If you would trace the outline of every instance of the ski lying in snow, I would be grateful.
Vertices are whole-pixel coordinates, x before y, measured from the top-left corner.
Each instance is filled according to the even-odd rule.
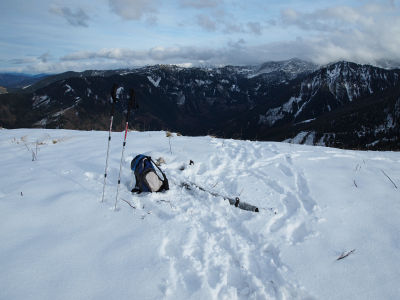
[[[259,212],[259,211],[258,207],[252,205],[245,202],[240,201],[239,197],[234,198],[225,196],[215,192],[211,191],[208,190],[194,183],[190,182],[181,182],[180,186],[184,187],[188,190],[193,190],[191,189],[196,188],[211,195],[215,197],[221,197],[225,200],[228,200],[230,204],[243,210],[255,212]]]

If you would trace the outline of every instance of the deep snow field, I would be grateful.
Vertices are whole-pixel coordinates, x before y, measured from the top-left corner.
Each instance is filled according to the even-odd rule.
[[[101,203],[108,132],[26,129],[10,130],[2,129],[0,135],[0,299],[400,299],[400,152],[361,152],[283,143],[226,140],[209,137],[184,137],[175,135],[168,140],[164,132],[129,132],[125,151],[121,187],[116,211],[114,207],[123,137],[122,131],[112,134],[105,202]],[[162,156],[167,164],[162,165],[170,182],[170,190],[164,193],[131,195],[133,176],[130,170],[130,162],[139,152],[151,155],[154,160]],[[235,197],[259,207],[260,213],[244,211],[232,206],[221,197],[215,197],[199,189],[185,190],[179,183],[188,181],[194,182],[208,190]],[[36,151],[38,144],[37,159],[32,161],[32,150]],[[348,256],[337,260],[343,254]]]

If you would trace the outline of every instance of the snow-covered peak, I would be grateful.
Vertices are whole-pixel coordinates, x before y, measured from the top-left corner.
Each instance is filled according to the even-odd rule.
[[[299,58],[293,58],[293,59],[281,61],[272,61],[264,63],[258,67],[256,71],[254,72],[253,76],[256,76],[262,74],[276,72],[283,72],[289,74],[291,78],[293,78],[302,73],[306,73],[314,71],[319,67],[316,64],[298,59]]]
[[[399,75],[384,69],[374,67],[370,65],[362,65],[346,61],[340,61],[328,65],[320,69],[303,82],[303,86],[311,87],[313,91],[311,94],[316,94],[317,90],[324,86],[328,86],[330,93],[340,100],[348,100],[352,101],[353,99],[372,94],[380,90],[386,90],[387,88],[395,86],[399,84]]]

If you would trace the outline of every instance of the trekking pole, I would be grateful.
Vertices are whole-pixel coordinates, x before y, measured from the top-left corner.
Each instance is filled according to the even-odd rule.
[[[109,133],[107,150],[106,161],[105,171],[104,176],[103,191],[101,203],[102,202],[104,201],[104,197],[105,191],[106,181],[108,166],[109,151],[111,138],[112,127],[114,114],[115,108],[115,103],[117,102],[116,93],[118,87],[115,83],[112,88],[111,94],[112,100],[112,107],[111,111],[110,122]]]
[[[134,110],[138,107],[135,101],[135,94],[133,89],[131,89],[130,92],[130,98],[127,111],[126,118],[125,132],[123,145],[120,163],[120,166],[118,180],[117,191],[116,195],[115,202],[114,210],[116,210],[117,202],[118,198],[119,188],[121,180],[121,175],[122,165],[125,147],[126,146],[127,130],[128,132],[129,118],[132,107]]]

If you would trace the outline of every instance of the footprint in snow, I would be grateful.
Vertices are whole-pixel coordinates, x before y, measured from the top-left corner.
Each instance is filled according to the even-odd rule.
[[[316,205],[316,202],[314,201],[310,195],[310,191],[309,190],[307,181],[304,175],[300,173],[298,173],[296,177],[296,186],[298,191],[299,197],[302,203],[304,208],[309,214],[312,213]]]
[[[289,177],[293,176],[293,174],[291,170],[286,166],[280,163],[278,163],[278,167],[285,175]]]
[[[297,243],[302,243],[305,239],[305,238],[311,234],[311,230],[308,229],[306,224],[304,223],[303,223],[298,227],[296,229],[292,235],[292,242],[296,244]]]
[[[299,210],[300,209],[300,205],[295,195],[289,193],[283,198],[282,202],[284,206],[285,210],[284,214],[274,223],[271,225],[270,230],[271,232],[275,232],[282,228]]]
[[[285,158],[286,162],[290,164],[291,166],[293,163],[292,159],[290,155],[286,155]]]

